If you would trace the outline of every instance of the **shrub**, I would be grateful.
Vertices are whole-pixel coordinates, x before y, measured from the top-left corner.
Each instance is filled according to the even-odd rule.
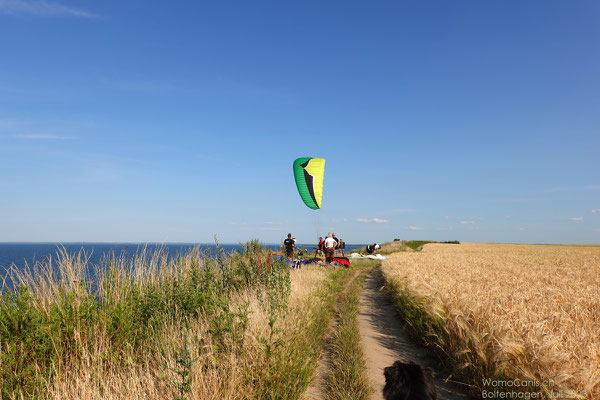
[[[95,266],[88,265],[85,254],[70,255],[61,250],[54,265],[50,259],[35,266],[33,271],[11,271],[13,280],[22,284],[14,291],[7,291],[0,296],[0,392],[3,398],[18,396],[32,397],[43,396],[44,389],[56,374],[80,363],[83,354],[88,354],[100,338],[109,341],[103,356],[108,364],[118,366],[136,359],[142,361],[157,348],[151,345],[165,325],[176,320],[194,320],[202,316],[208,319],[210,333],[217,353],[225,356],[240,347],[248,321],[248,304],[232,309],[230,302],[232,295],[242,290],[254,290],[267,307],[274,324],[282,310],[286,310],[290,287],[289,267],[282,261],[274,261],[258,240],[245,243],[242,252],[226,253],[217,247],[215,254],[204,254],[198,248],[169,259],[161,248],[151,253],[144,249],[132,257],[110,255]],[[94,281],[85,282],[90,267],[95,267]],[[178,395],[183,396],[185,391],[183,385]]]

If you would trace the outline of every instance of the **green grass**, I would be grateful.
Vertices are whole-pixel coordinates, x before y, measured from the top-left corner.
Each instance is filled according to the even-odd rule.
[[[336,315],[337,323],[331,345],[331,369],[327,380],[326,391],[327,400],[349,399],[356,400],[369,399],[373,390],[366,375],[366,366],[362,349],[358,321],[360,292],[367,273],[381,262],[365,261],[357,261],[352,264],[353,268],[359,268],[360,272],[345,292],[341,294]]]
[[[86,273],[88,267],[85,254],[68,254],[63,251],[57,257],[24,273],[12,271],[12,277],[19,289],[0,295],[0,398],[43,398],[54,380],[90,361],[89,355],[99,348],[107,349],[92,361],[99,372],[125,369],[133,365],[148,365],[172,353],[176,356],[176,369],[164,367],[166,380],[176,398],[194,397],[189,392],[193,386],[191,371],[201,352],[209,352],[215,356],[204,368],[225,368],[231,356],[247,361],[247,370],[242,370],[244,384],[251,388],[247,397],[266,399],[298,399],[309,384],[320,355],[339,294],[353,274],[352,269],[332,268],[324,282],[312,295],[295,326],[281,326],[288,311],[288,301],[291,291],[290,269],[287,263],[271,259],[257,240],[246,243],[242,252],[206,256],[197,249],[168,260],[163,253],[143,251],[130,258],[111,256],[95,267],[99,280],[93,285]],[[247,304],[233,305],[232,300],[236,294],[254,292],[268,320],[268,333],[257,338],[258,347],[248,345],[248,322],[251,316]],[[200,318],[206,324],[206,337],[186,337],[174,352],[164,340],[167,329],[184,332]]]
[[[297,399],[303,394],[310,383],[314,371],[317,366],[329,327],[329,322],[333,316],[336,302],[341,291],[351,277],[351,270],[339,268],[334,270],[328,277],[313,297],[304,313],[305,317],[299,324],[297,332],[294,334],[293,345],[280,352],[270,367],[268,383],[259,397],[267,399]]]
[[[408,241],[401,241],[401,243],[407,246],[413,250],[418,251],[426,244],[431,243],[455,244],[460,244],[460,242],[458,241],[446,241],[440,242],[436,241],[420,240],[412,240]]]
[[[80,362],[83,354],[90,352],[99,337],[109,342],[108,350],[102,355],[105,365],[115,367],[137,361],[142,362],[158,350],[153,345],[160,337],[163,327],[173,321],[194,320],[201,315],[209,317],[210,333],[218,353],[227,354],[242,340],[248,315],[248,309],[234,310],[230,307],[231,296],[238,291],[249,288],[265,294],[273,319],[285,309],[290,289],[290,268],[282,261],[272,261],[257,240],[246,243],[244,251],[228,254],[219,251],[216,257],[205,256],[197,248],[170,261],[159,251],[152,253],[143,251],[130,260],[113,256],[97,266],[96,275],[100,277],[96,286],[86,279],[87,264],[85,254],[70,255],[62,251],[55,262],[49,261],[23,273],[13,270],[12,279],[21,285],[17,290],[4,292],[0,297],[0,391],[2,398],[9,398],[19,394],[26,397],[43,397],[44,391],[53,378]]]
[[[386,279],[384,289],[387,295],[391,298],[403,321],[405,321],[407,329],[410,335],[420,343],[435,349],[440,357],[446,357],[450,354],[443,353],[439,353],[444,347],[439,347],[440,342],[445,342],[446,333],[444,329],[445,320],[439,316],[435,316],[427,310],[427,299],[420,298],[412,294],[406,286],[395,280]]]

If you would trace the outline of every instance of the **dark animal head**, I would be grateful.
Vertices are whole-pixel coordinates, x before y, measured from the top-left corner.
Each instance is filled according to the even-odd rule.
[[[412,362],[406,363],[396,361],[393,365],[384,369],[384,374],[386,381],[383,391],[383,395],[386,400],[437,400],[437,393],[433,379],[432,370],[429,368],[424,368],[419,365]]]

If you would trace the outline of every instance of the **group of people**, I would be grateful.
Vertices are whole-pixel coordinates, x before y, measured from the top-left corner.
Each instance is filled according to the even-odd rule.
[[[340,253],[344,257],[345,243],[342,239],[337,238],[335,233],[328,233],[327,238],[320,237],[317,249],[317,254],[320,253],[324,255],[326,259],[326,262],[331,262],[332,258]],[[290,261],[294,258],[296,250],[296,239],[292,237],[292,233],[288,233],[287,237],[283,243],[286,255]]]
[[[316,249],[316,255],[320,254],[324,255],[327,263],[331,262],[333,258],[340,255],[344,258],[345,242],[341,239],[337,238],[335,233],[328,233],[325,239],[320,236],[318,246]],[[290,261],[295,257],[296,249],[296,238],[293,238],[291,233],[288,233],[287,238],[284,240],[283,245],[287,257]],[[376,255],[381,246],[375,242],[371,244],[367,245],[365,249],[368,254]]]
[[[319,243],[317,248],[317,252],[323,253],[326,259],[326,262],[331,262],[331,259],[339,253],[344,257],[345,243],[342,239],[337,238],[335,233],[328,233],[328,234],[324,241],[322,237],[319,238]]]

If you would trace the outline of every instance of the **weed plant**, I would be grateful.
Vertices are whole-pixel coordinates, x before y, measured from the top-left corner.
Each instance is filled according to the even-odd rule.
[[[368,260],[369,261],[353,261],[353,267],[360,269],[360,273],[349,286],[345,292],[340,295],[336,316],[337,320],[337,325],[332,336],[331,349],[330,369],[327,380],[325,397],[330,400],[346,399],[365,400],[371,398],[373,391],[366,373],[366,364],[363,352],[358,322],[360,294],[366,275],[381,262]]]
[[[176,321],[193,321],[203,318],[208,326],[206,338],[216,359],[225,359],[243,348],[250,312],[248,302],[233,307],[232,297],[242,292],[254,292],[269,312],[271,332],[264,345],[269,353],[277,343],[277,320],[286,309],[290,290],[290,270],[286,263],[274,259],[256,239],[243,245],[243,251],[226,254],[221,250],[209,256],[197,248],[170,259],[162,248],[152,251],[143,249],[130,258],[124,254],[107,256],[97,265],[89,265],[86,252],[71,254],[60,248],[56,256],[23,271],[12,269],[9,278],[17,289],[5,291],[0,297],[0,391],[2,398],[27,397],[42,397],[55,378],[82,367],[91,354],[103,349],[95,364],[100,373],[129,365],[141,365],[161,353],[159,343],[166,328]],[[183,398],[189,390],[189,372],[191,357],[179,352],[178,364],[186,374],[179,384],[178,397]]]

